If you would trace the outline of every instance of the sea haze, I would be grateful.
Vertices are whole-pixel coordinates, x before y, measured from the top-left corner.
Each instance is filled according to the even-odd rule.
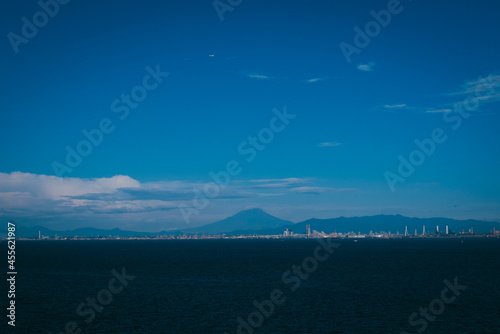
[[[276,289],[283,291],[285,299],[262,324],[254,333],[399,333],[403,330],[414,334],[423,325],[411,326],[408,320],[411,314],[429,306],[432,301],[440,298],[446,280],[467,286],[451,304],[446,304],[444,312],[428,323],[427,333],[498,333],[498,316],[500,312],[500,288],[498,284],[500,248],[500,238],[459,239],[358,240],[333,240],[339,247],[292,291],[293,284],[283,282],[281,275],[313,255],[319,243],[315,240],[131,240],[85,241],[18,241],[17,310],[16,333],[63,333],[67,323],[74,321],[84,333],[237,333],[237,318],[247,319],[249,314],[255,311],[254,300],[261,302],[270,298],[271,292]],[[121,273],[123,267],[127,275],[136,276],[87,324],[76,312],[77,307],[89,298],[95,298],[102,289],[107,289],[114,269]]]
[[[40,226],[20,226],[17,235],[26,238],[37,238],[41,235],[50,237],[81,236],[79,237],[118,236],[128,237],[137,236],[176,236],[186,234],[190,235],[199,234],[217,234],[246,235],[256,234],[265,235],[275,235],[282,234],[285,229],[291,229],[295,233],[301,234],[305,233],[308,224],[313,232],[315,230],[327,233],[348,233],[352,231],[368,234],[372,231],[388,231],[394,233],[404,233],[406,227],[411,235],[415,229],[422,232],[423,226],[427,226],[429,232],[440,226],[443,232],[448,225],[451,234],[472,230],[481,234],[492,233],[495,229],[500,231],[500,223],[475,220],[457,220],[445,218],[412,218],[399,215],[380,215],[360,217],[341,217],[329,219],[309,219],[303,222],[295,223],[275,217],[258,208],[254,208],[239,212],[234,215],[220,221],[198,227],[160,232],[147,232],[125,231],[118,228],[110,229],[99,229],[92,227],[61,231],[56,231]]]

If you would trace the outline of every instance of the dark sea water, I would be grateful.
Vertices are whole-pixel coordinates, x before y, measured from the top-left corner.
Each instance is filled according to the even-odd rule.
[[[475,239],[358,240],[335,240],[340,245],[324,262],[306,260],[309,277],[285,283],[281,277],[295,265],[301,265],[306,258],[313,257],[319,243],[315,240],[250,240],[66,241],[17,241],[17,316],[15,329],[5,326],[7,284],[2,293],[3,324],[8,333],[64,333],[66,324],[75,322],[83,333],[238,333],[238,317],[247,321],[250,314],[255,327],[240,327],[240,333],[397,333],[403,331],[416,334],[426,326],[425,333],[500,333],[500,239]],[[88,324],[90,315],[79,316],[75,309],[89,298],[96,298],[100,291],[101,300],[107,303],[106,296],[112,298]],[[108,291],[113,269],[121,273],[123,267],[127,275],[136,276],[119,292],[115,292],[122,284],[114,280],[115,295]],[[281,304],[264,309],[268,316],[263,315],[253,303],[269,300],[274,290],[282,291]],[[455,277],[462,288],[458,296],[448,290],[445,295],[449,303],[441,302],[441,294],[447,280],[453,285]],[[413,320],[418,324],[409,325],[409,316],[421,308],[428,308],[431,302],[438,315],[428,314],[430,321],[417,314]],[[292,272],[285,278],[290,279],[297,276]],[[318,255],[325,256],[325,251],[320,248]],[[1,242],[2,249],[6,250],[6,242]]]

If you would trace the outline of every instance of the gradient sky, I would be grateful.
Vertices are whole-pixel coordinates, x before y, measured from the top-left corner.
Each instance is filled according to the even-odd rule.
[[[500,130],[499,1],[402,1],[388,23],[346,60],[340,46],[342,42],[355,46],[355,27],[362,29],[375,18],[369,12],[386,10],[392,1],[244,1],[219,16],[211,1],[70,1],[38,28],[36,35],[13,47],[13,34],[22,37],[23,18],[43,20],[37,1],[4,1],[0,5],[0,26],[4,36],[1,47],[0,198],[0,218],[28,225],[39,224],[59,230],[87,226],[153,231],[210,223],[250,207],[259,207],[274,215],[297,222],[309,218],[393,214],[421,217],[436,216],[500,220]],[[398,174],[399,156],[407,159],[417,147],[414,140],[430,139],[435,128],[446,138],[414,171],[391,189],[386,179],[387,172]],[[81,131],[95,129],[108,118],[114,131],[103,135],[102,141],[73,170],[57,174],[53,162],[65,164],[67,146],[74,148],[85,138]],[[129,94],[154,69],[169,73],[126,116],[117,110],[122,94]],[[250,154],[240,154],[238,147],[249,148],[248,136],[258,136],[283,109],[295,116],[249,161]],[[242,170],[207,203],[193,203],[193,196],[211,181],[209,173],[222,171],[234,159]],[[188,210],[199,208],[185,221],[178,207]]]

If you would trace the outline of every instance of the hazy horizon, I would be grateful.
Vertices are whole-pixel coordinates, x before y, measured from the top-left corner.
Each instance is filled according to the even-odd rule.
[[[82,222],[82,226],[71,228],[67,228],[65,222],[55,226],[47,226],[47,224],[27,224],[25,220],[23,225],[27,227],[34,227],[38,226],[50,229],[51,230],[60,231],[73,230],[81,228],[92,228],[109,230],[117,228],[124,231],[141,232],[149,232],[153,233],[174,231],[183,230],[187,230],[212,224],[236,216],[241,213],[245,213],[254,209],[262,210],[264,213],[276,218],[291,222],[293,224],[297,224],[302,223],[308,220],[315,219],[323,220],[343,218],[357,218],[381,216],[400,216],[405,218],[430,219],[442,219],[440,218],[449,219],[453,219],[458,222],[461,221],[471,220],[471,219],[457,219],[446,217],[420,217],[406,216],[398,214],[383,214],[360,216],[347,216],[325,217],[308,217],[308,218],[295,221],[281,218],[281,217],[270,214],[264,210],[252,207],[244,210],[239,211],[210,222],[198,224],[183,224],[178,227],[166,228],[162,228],[160,227],[154,230],[148,230],[144,229],[140,230],[128,229],[121,227],[122,225],[118,223],[114,227],[111,223],[109,227],[98,226],[94,226],[90,224],[86,225]],[[490,222],[496,224],[500,224],[500,222],[491,220],[472,219],[472,220]],[[357,226],[353,226],[354,231]],[[435,226],[430,226],[431,230]],[[398,227],[403,229],[402,225]],[[444,228],[445,224],[441,227]]]
[[[420,218],[435,217],[500,221],[500,150],[500,111],[500,71],[497,35],[499,2],[363,1],[276,2],[245,1],[225,11],[210,1],[171,2],[153,1],[143,3],[128,1],[117,3],[70,2],[48,9],[33,1],[0,4],[4,34],[0,85],[3,90],[0,132],[0,218],[24,225],[40,225],[53,229],[73,229],[81,227],[112,228],[139,231],[157,231],[208,224],[250,207],[258,207],[277,217],[295,222],[309,219],[394,214]]]

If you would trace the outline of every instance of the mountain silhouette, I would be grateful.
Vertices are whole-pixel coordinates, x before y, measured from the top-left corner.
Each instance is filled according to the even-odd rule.
[[[209,224],[193,228],[156,232],[143,232],[125,231],[117,228],[111,229],[99,229],[91,227],[60,231],[55,231],[42,226],[23,226],[19,224],[17,228],[17,237],[37,238],[39,230],[42,235],[52,237],[57,236],[79,236],[83,237],[112,236],[130,237],[135,236],[153,236],[191,234],[211,234],[248,235],[254,234],[269,235],[275,235],[282,234],[287,227],[297,234],[305,234],[307,225],[311,226],[311,231],[315,230],[319,232],[332,233],[332,232],[343,233],[353,232],[367,234],[371,231],[376,232],[382,231],[403,234],[407,226],[408,233],[413,235],[416,229],[418,234],[422,233],[423,224],[427,233],[434,233],[439,225],[439,232],[444,232],[447,225],[451,233],[468,232],[471,227],[475,233],[485,234],[490,232],[495,228],[500,231],[500,223],[476,220],[459,220],[447,218],[415,218],[398,215],[381,215],[357,217],[342,217],[327,219],[319,219],[315,218],[297,223],[277,218],[257,208],[242,211],[225,219]],[[0,232],[0,237],[7,236]]]
[[[471,227],[473,228],[475,233],[489,233],[495,226],[498,231],[500,224],[496,222],[492,222],[476,220],[459,220],[447,218],[421,218],[407,217],[400,215],[375,215],[373,216],[351,217],[342,217],[327,219],[320,219],[314,218],[292,225],[258,232],[268,234],[278,234],[283,233],[283,228],[290,228],[295,233],[304,234],[306,230],[306,225],[310,225],[311,231],[315,230],[319,232],[331,233],[335,232],[340,233],[346,233],[351,232],[367,234],[371,231],[376,232],[385,231],[394,234],[404,234],[406,226],[409,234],[415,235],[415,228],[418,234],[422,233],[423,227],[425,224],[426,233],[434,233],[439,225],[439,231],[444,233],[447,225],[450,232],[459,233],[463,231],[468,232]]]
[[[281,227],[287,225],[292,225],[292,221],[283,220],[273,216],[258,208],[255,208],[242,211],[232,216],[217,222],[182,231],[189,233],[226,233],[238,231],[240,232],[251,231],[256,231],[266,229],[272,229]]]

